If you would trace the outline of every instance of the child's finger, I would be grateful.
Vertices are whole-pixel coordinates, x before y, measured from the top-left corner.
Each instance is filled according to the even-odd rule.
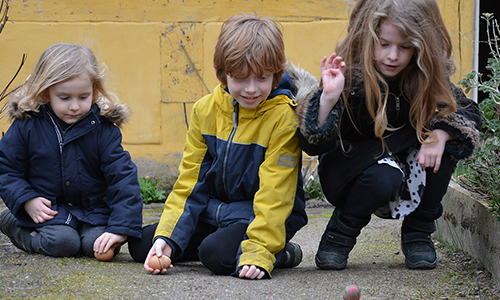
[[[151,273],[151,272],[155,271],[154,269],[149,266],[150,258],[151,260],[153,253],[152,255],[151,249],[147,256],[143,266],[146,270],[147,271]]]
[[[334,54],[331,54],[328,60],[327,64],[327,68],[331,68],[334,67],[336,58],[337,58],[337,54],[336,53],[332,53]]]
[[[343,75],[345,70],[346,65],[344,61],[341,61],[339,66],[339,70],[340,70]]]
[[[245,277],[246,274],[249,268],[250,267],[246,265],[242,267],[239,271],[239,277],[241,278]]]
[[[40,216],[42,218],[43,222],[48,221],[54,218],[55,214],[53,214],[46,212],[42,212]]]
[[[435,165],[433,171],[435,173],[437,173],[440,167],[441,163],[441,157],[437,157],[435,161]]]
[[[340,63],[342,60],[342,58],[338,56],[334,56],[336,57],[331,57],[333,58],[330,63],[330,68],[338,68]]]
[[[327,58],[328,57],[324,56],[321,61],[320,65],[321,71],[322,73],[325,69],[326,71],[326,65],[325,65]]]

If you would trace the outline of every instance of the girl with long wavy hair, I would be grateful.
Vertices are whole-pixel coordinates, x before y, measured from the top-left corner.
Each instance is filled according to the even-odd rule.
[[[451,40],[435,0],[358,0],[352,10],[346,38],[337,45],[336,52],[321,61],[322,85],[311,97],[300,103],[297,110],[300,120],[300,133],[301,147],[308,155],[319,155],[319,177],[327,200],[336,207],[322,237],[316,257],[316,265],[323,269],[345,269],[349,255],[362,228],[368,224],[372,214],[388,218],[403,218],[401,242],[407,268],[426,269],[437,267],[437,258],[431,235],[435,230],[434,221],[442,215],[441,203],[457,161],[471,155],[476,145],[481,124],[480,113],[476,104],[465,96],[462,90],[453,85],[449,79],[454,71]]]

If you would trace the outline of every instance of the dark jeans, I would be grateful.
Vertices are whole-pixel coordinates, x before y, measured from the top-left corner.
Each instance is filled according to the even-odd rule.
[[[237,262],[237,253],[246,231],[248,224],[244,223],[237,223],[224,227],[216,227],[203,222],[199,222],[191,238],[189,243],[182,256],[176,261],[185,261],[200,260],[204,266],[214,273],[220,275],[230,275],[235,271]],[[157,224],[147,226],[143,227],[142,239],[128,239],[129,251],[133,259],[138,262],[144,262],[151,248]]]
[[[383,164],[374,164],[361,173],[361,174],[353,183],[344,201],[337,206],[339,219],[352,228],[362,228],[367,225],[370,220],[372,214],[380,207],[385,205],[396,196],[401,187],[403,176],[399,170],[393,167]],[[442,208],[441,201],[447,190],[449,182],[456,166],[456,161],[452,160],[446,152],[442,158],[442,162],[438,172],[434,173],[432,168],[426,168],[426,187],[420,203],[417,209],[405,218],[414,218],[421,221],[428,222],[432,222],[441,216],[442,212]]]

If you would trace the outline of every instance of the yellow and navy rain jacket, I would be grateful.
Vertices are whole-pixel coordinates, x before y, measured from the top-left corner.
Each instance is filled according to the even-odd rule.
[[[218,85],[212,93],[198,100],[193,107],[182,160],[179,169],[179,177],[165,204],[164,210],[154,237],[165,237],[176,244],[177,251],[185,249],[195,228],[208,205],[209,199],[218,199],[222,203],[249,202],[254,215],[248,220],[246,236],[241,245],[237,268],[246,265],[256,265],[270,273],[276,260],[275,255],[280,252],[297,231],[307,223],[304,192],[302,188],[301,161],[302,152],[300,148],[297,133],[298,121],[294,110],[296,103],[293,99],[298,87],[292,87],[289,74],[285,73],[282,80],[267,99],[253,109],[242,108],[233,98],[224,86]],[[292,79],[296,77],[294,72]]]

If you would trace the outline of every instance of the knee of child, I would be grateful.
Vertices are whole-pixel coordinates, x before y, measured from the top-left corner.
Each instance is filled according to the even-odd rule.
[[[66,235],[58,238],[55,247],[56,247],[60,249],[64,249],[65,253],[64,252],[62,256],[75,256],[79,254],[81,246],[81,242],[79,236],[75,235]]]
[[[199,256],[200,260],[204,266],[212,272],[217,275],[228,275],[235,271],[236,264],[236,258],[230,255],[227,255],[227,253],[218,247],[216,243],[205,242],[206,240],[203,241],[199,247]]]
[[[412,220],[413,219],[419,220],[425,222],[433,222],[437,219],[442,215],[443,209],[442,205],[439,203],[437,206],[429,208],[424,206],[425,205],[420,205],[417,209],[404,219]]]
[[[382,173],[375,173],[370,177],[371,195],[378,199],[382,199],[385,204],[387,199],[392,199],[398,194],[401,187],[403,183],[403,175],[399,170],[389,166],[384,169],[387,169]]]
[[[80,238],[78,234],[73,234],[70,232],[66,232],[65,234],[57,233],[59,234],[49,235],[39,234],[35,235],[32,243],[34,250],[45,254],[50,256],[59,257],[70,257],[75,256],[79,254],[81,245]]]
[[[129,238],[128,241],[128,247],[129,253],[133,260],[137,262],[144,263],[150,250],[152,246],[151,239],[147,239],[143,238],[144,239],[134,238]]]

